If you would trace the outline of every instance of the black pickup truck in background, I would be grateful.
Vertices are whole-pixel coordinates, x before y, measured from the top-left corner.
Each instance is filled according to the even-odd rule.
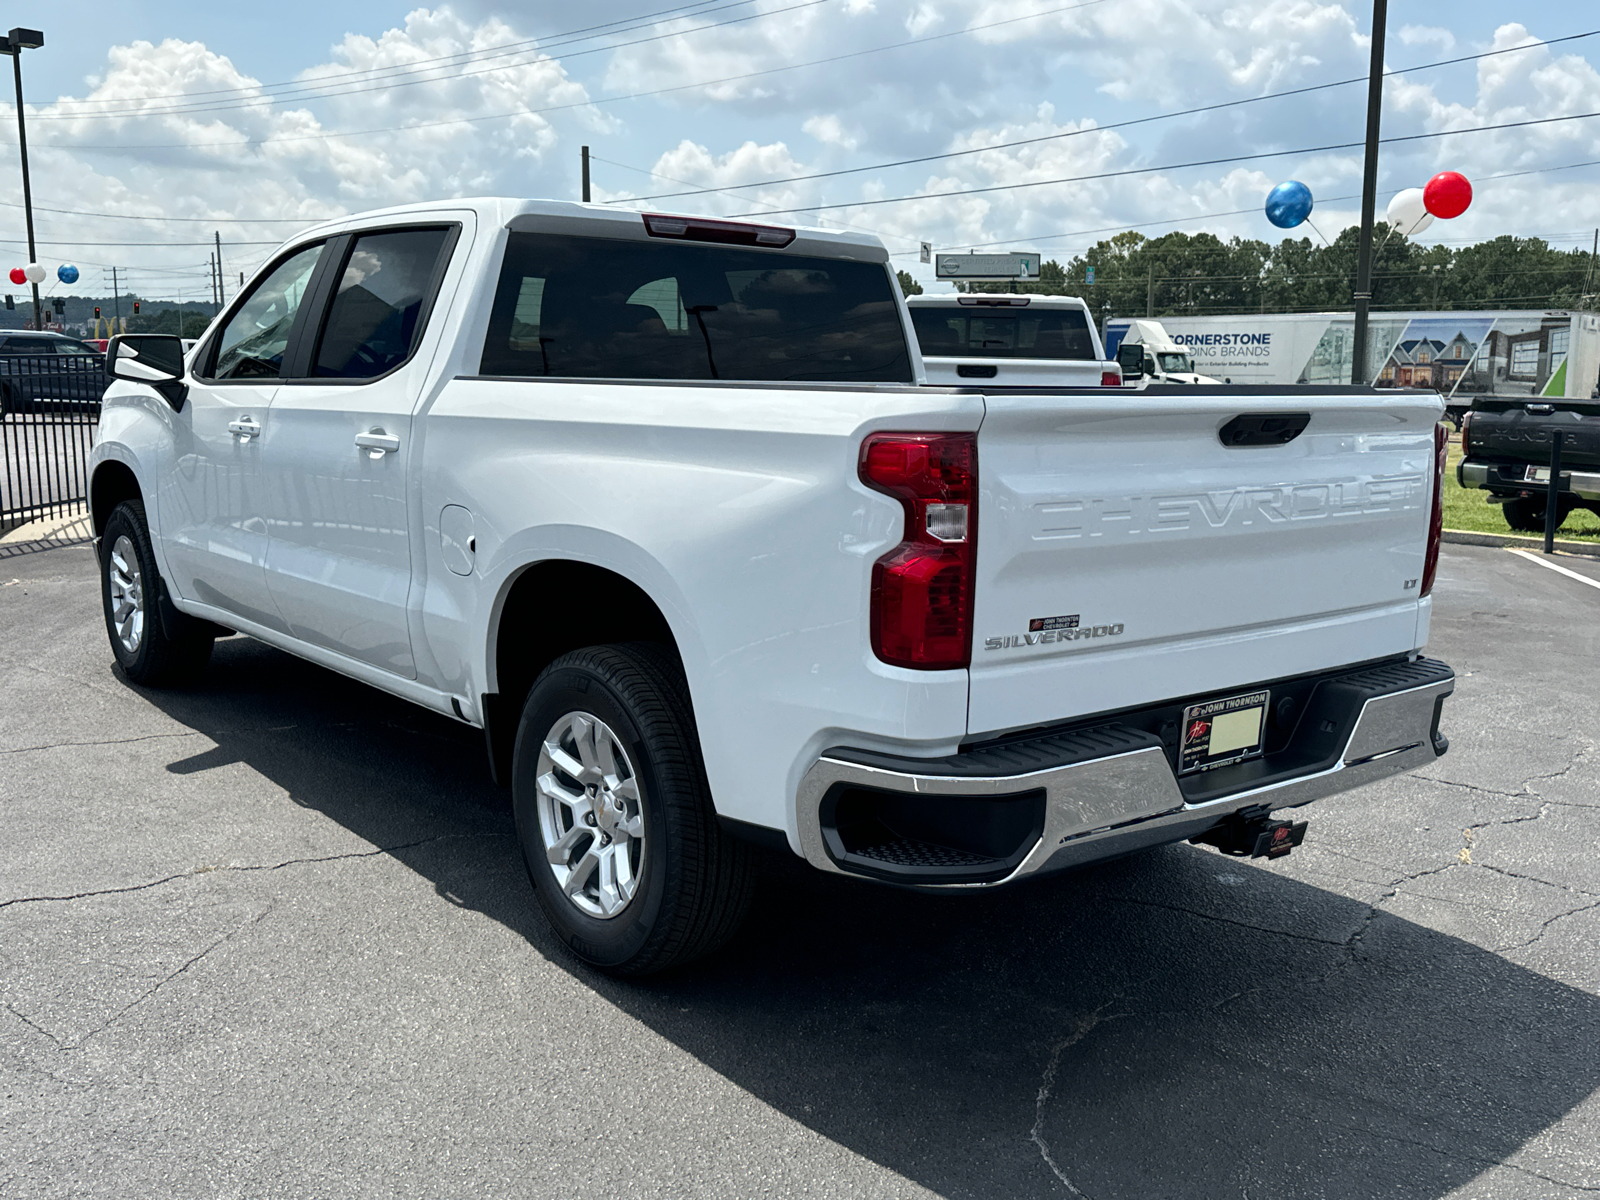
[[[1540,532],[1544,530],[1553,436],[1558,431],[1562,434],[1560,456],[1561,486],[1557,526],[1577,507],[1600,513],[1600,399],[1479,398],[1466,415],[1462,427],[1463,456],[1456,470],[1461,487],[1488,490],[1490,503],[1500,503],[1509,527],[1520,532]]]

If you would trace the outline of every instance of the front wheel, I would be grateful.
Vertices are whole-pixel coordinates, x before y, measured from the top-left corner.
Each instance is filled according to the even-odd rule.
[[[101,540],[101,571],[104,613],[112,650],[128,681],[144,686],[165,686],[188,682],[200,674],[209,660],[214,643],[214,627],[183,616],[176,636],[169,636],[156,608],[160,584],[142,504],[134,499],[118,505],[107,522]]]
[[[526,700],[516,739],[513,764],[513,808],[522,854],[542,908],[557,935],[573,953],[592,965],[616,975],[644,975],[704,955],[725,942],[737,928],[751,900],[752,874],[748,848],[723,834],[712,807],[682,669],[667,652],[649,643],[591,647],[563,655],[542,672]]]

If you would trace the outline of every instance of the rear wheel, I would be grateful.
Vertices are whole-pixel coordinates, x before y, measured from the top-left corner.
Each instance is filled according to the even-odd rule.
[[[1529,497],[1520,497],[1507,500],[1501,507],[1509,527],[1513,530],[1523,532],[1543,533],[1545,525],[1545,515],[1548,497],[1537,495]],[[1569,500],[1560,500],[1557,509],[1557,530],[1564,522],[1575,505]]]
[[[619,975],[643,975],[707,954],[732,936],[747,909],[753,885],[749,849],[722,832],[712,807],[683,673],[669,654],[652,644],[589,647],[560,657],[541,673],[525,703],[514,749],[513,807],[523,857],[543,910],[555,932],[574,954],[602,970]]]
[[[156,608],[160,584],[141,502],[132,499],[118,505],[107,522],[101,538],[101,569],[104,613],[112,651],[129,681],[144,686],[167,686],[189,682],[203,671],[212,651],[215,627],[180,615],[177,636],[169,636]]]

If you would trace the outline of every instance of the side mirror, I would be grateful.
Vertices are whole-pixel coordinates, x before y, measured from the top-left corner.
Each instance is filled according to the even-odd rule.
[[[162,394],[175,411],[181,410],[188,392],[183,380],[185,367],[182,342],[177,336],[153,334],[116,335],[107,346],[105,362],[107,374],[114,378],[150,385]]]
[[[1144,353],[1142,344],[1136,343],[1124,343],[1118,347],[1116,359],[1121,368],[1124,379],[1139,377],[1143,375]]]

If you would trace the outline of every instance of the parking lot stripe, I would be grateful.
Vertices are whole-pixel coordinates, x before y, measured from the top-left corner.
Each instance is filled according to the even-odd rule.
[[[1531,552],[1513,548],[1512,553],[1551,570],[1594,588],[1600,589],[1600,581],[1591,578],[1551,562]]]

